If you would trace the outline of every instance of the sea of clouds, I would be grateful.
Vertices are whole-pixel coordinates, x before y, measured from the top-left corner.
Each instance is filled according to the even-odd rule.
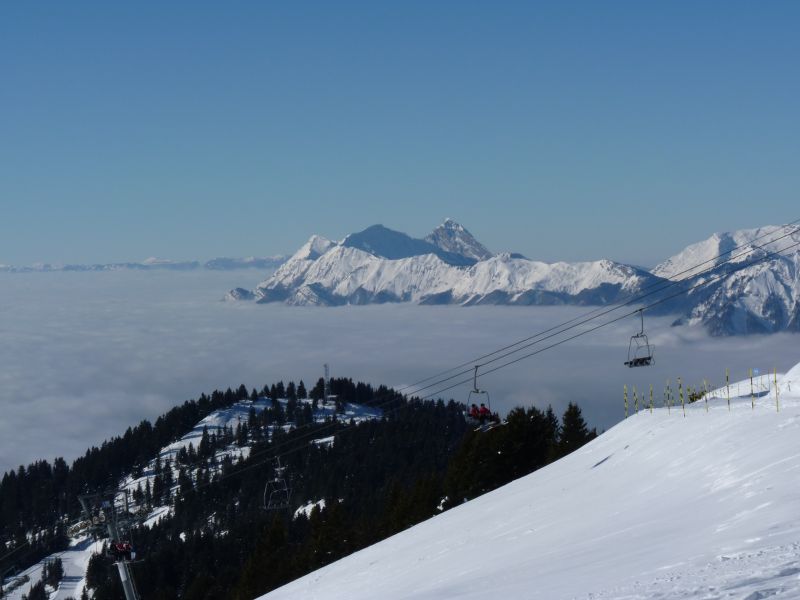
[[[153,272],[121,271],[116,272],[0,274],[0,472],[40,459],[61,456],[71,460],[145,418],[152,420],[173,406],[204,392],[245,384],[249,389],[279,380],[312,383],[322,375],[322,365],[329,362],[332,375],[400,387],[462,363],[473,363],[476,357],[592,310],[585,307],[474,307],[394,305],[319,308],[221,302],[226,291],[236,286],[251,287],[261,274],[250,272]],[[728,367],[734,380],[746,378],[748,368],[785,371],[800,361],[796,335],[786,334],[740,338],[710,338],[700,329],[670,327],[671,318],[647,318],[647,329],[656,348],[656,366],[639,369],[624,368],[629,336],[638,331],[638,320],[632,317],[480,379],[480,386],[490,391],[493,408],[504,411],[516,405],[553,406],[560,413],[569,401],[578,401],[591,425],[604,430],[623,417],[622,385],[642,391],[654,385],[656,402],[660,404],[666,380],[680,378],[693,385],[722,383]],[[463,385],[442,395],[466,401],[470,386]],[[555,338],[528,349],[528,353],[559,339]]]

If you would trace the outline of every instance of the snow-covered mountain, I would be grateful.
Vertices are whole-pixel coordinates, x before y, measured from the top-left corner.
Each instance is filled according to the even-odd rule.
[[[670,599],[800,597],[800,518],[797,477],[800,466],[797,441],[800,431],[800,364],[778,379],[778,398],[773,385],[751,405],[749,381],[742,382],[743,398],[732,398],[729,411],[726,387],[713,393],[707,405],[702,401],[687,406],[685,418],[679,407],[641,411],[568,456],[529,475],[318,570],[264,596],[261,600],[312,598],[320,600],[406,600],[527,598],[549,600],[574,599],[666,598]],[[729,387],[734,397],[739,384]]]
[[[779,226],[767,226],[761,228],[714,234],[706,240],[693,244],[657,266],[652,272],[660,277],[682,278],[694,275],[692,283],[710,282],[688,293],[680,303],[682,316],[676,323],[702,323],[713,335],[729,335],[783,331],[800,331],[800,248],[790,248],[787,252],[778,253],[800,241],[795,229]],[[699,272],[717,266],[708,274]],[[730,264],[722,263],[731,258]]]
[[[377,257],[393,260],[433,254],[446,263],[455,266],[463,266],[474,264],[475,259],[457,252],[453,252],[429,241],[413,238],[404,233],[392,230],[381,225],[373,225],[360,232],[349,235],[341,242],[341,246],[358,249]]]
[[[675,324],[703,324],[714,336],[800,330],[800,250],[785,248],[800,241],[797,228],[773,226],[715,234],[701,242],[692,244],[651,271],[607,260],[577,263],[543,263],[510,253],[492,254],[462,226],[449,218],[422,241],[376,224],[337,243],[315,235],[254,291],[238,288],[229,292],[225,299],[321,306],[394,302],[471,305],[480,304],[537,305],[565,304],[602,305],[633,297],[641,290],[669,280],[686,280],[686,287],[708,283],[658,306],[653,311],[678,315]],[[663,295],[676,293],[680,288],[671,287]],[[652,301],[660,298],[655,294],[647,296]]]
[[[414,302],[424,304],[507,304],[520,305],[543,304],[602,304],[616,300],[623,293],[633,292],[658,279],[646,271],[607,260],[578,263],[544,263],[508,253],[492,255],[460,225],[448,219],[423,241],[378,225],[348,236],[340,244],[315,235],[291,257],[268,279],[257,286],[251,297],[262,303],[279,301],[294,305],[332,305],[395,302]],[[247,290],[235,290],[228,294],[228,299],[248,299]]]
[[[435,229],[432,233],[425,237],[426,241],[447,252],[463,256],[471,259],[477,262],[491,258],[493,255],[488,249],[475,239],[470,232],[461,225],[448,217],[444,222]]]

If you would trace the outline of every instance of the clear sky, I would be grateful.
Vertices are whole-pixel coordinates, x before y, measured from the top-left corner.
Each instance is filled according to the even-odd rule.
[[[73,2],[7,2],[0,4],[0,263],[107,262],[158,257],[181,259],[290,253],[313,232],[336,238],[378,222],[420,237],[448,216],[461,222],[492,250],[512,250],[543,260],[610,258],[648,265],[715,231],[780,223],[800,217],[800,68],[800,3],[792,1],[588,2]]]

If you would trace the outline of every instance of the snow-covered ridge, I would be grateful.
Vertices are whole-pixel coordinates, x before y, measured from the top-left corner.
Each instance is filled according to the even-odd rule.
[[[578,263],[544,263],[508,253],[493,255],[462,226],[449,219],[423,240],[417,240],[381,226],[373,226],[359,233],[349,235],[339,244],[315,235],[268,279],[259,284],[251,294],[246,290],[233,290],[226,299],[254,299],[262,303],[279,301],[294,305],[332,305],[392,302],[412,302],[424,304],[600,304],[612,301],[622,292],[634,291],[656,279],[646,271],[607,260]]]
[[[271,405],[271,400],[263,397],[256,400],[247,400],[238,402],[227,408],[215,410],[196,424],[190,432],[160,450],[157,457],[143,467],[141,476],[128,475],[121,483],[119,487],[132,493],[137,489],[142,490],[153,485],[156,474],[156,460],[171,468],[174,482],[178,481],[180,464],[178,458],[181,450],[198,449],[204,434],[219,436],[227,430],[235,431],[237,427],[247,424],[251,410],[258,414]],[[337,414],[335,402],[321,403],[313,412],[314,422],[323,423],[329,419],[336,418],[355,423],[381,418],[382,410],[345,402],[342,412]],[[252,443],[241,444],[233,442],[215,451],[212,463],[220,469],[225,460],[230,460],[234,463],[249,457]],[[146,516],[144,523],[150,527],[172,512],[172,508],[165,504],[160,506],[154,506]],[[296,425],[292,422],[288,422],[283,425],[271,425],[268,434],[270,438],[275,430],[279,428],[288,431]],[[310,442],[324,445],[332,443],[327,437]],[[298,405],[307,404],[313,407],[313,399],[298,399]],[[175,482],[170,491],[171,498],[178,493],[178,486]],[[196,469],[190,470],[189,476],[196,480],[197,473]],[[288,402],[286,398],[277,400],[285,408]],[[139,507],[134,503],[131,508],[136,511]]]
[[[800,598],[800,518],[797,477],[800,467],[800,364],[778,379],[778,398],[773,384],[751,409],[749,380],[730,385],[748,392],[727,406],[727,387],[716,391],[709,400],[687,405],[685,418],[679,408],[640,411],[572,454],[540,470],[299,579],[267,595],[261,599],[315,598],[323,600],[466,598],[471,600],[503,598],[608,600],[614,598]]]
[[[658,265],[652,272],[608,260],[577,263],[545,263],[509,253],[492,254],[459,224],[449,218],[422,241],[380,226],[372,226],[337,243],[315,235],[270,277],[251,290],[239,288],[228,293],[225,299],[323,306],[393,302],[472,305],[479,304],[534,305],[563,304],[604,305],[636,296],[639,291],[666,280],[688,280],[686,287],[704,284],[658,307],[657,311],[677,314],[676,324],[702,324],[715,336],[800,330],[800,251],[788,247],[800,241],[800,231],[797,227],[771,226],[716,234],[689,247]]]
[[[657,266],[652,272],[663,277],[685,276],[696,274],[695,283],[708,282],[708,284],[690,292],[682,305],[682,316],[676,323],[703,324],[713,335],[727,335],[784,331],[800,331],[800,248],[792,246],[800,242],[800,233],[795,226],[766,226],[761,228],[714,234],[706,240],[690,245],[686,249]],[[714,269],[709,273],[699,274],[705,269]],[[721,264],[730,258],[730,264]]]
[[[662,262],[653,269],[652,273],[661,277],[670,278],[678,275],[682,277],[694,274],[720,264],[730,258],[740,255],[739,262],[747,259],[748,252],[760,247],[773,252],[778,251],[791,243],[791,234],[775,242],[771,242],[791,232],[785,226],[765,226],[759,228],[739,230],[732,232],[715,233],[705,240],[687,246],[684,250]]]

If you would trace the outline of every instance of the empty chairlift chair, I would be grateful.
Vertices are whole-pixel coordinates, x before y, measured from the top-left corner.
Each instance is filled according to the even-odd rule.
[[[654,363],[654,346],[650,344],[647,336],[644,332],[643,315],[643,309],[639,309],[641,321],[641,328],[639,333],[630,338],[628,354],[628,359],[624,364],[629,367],[638,367],[649,366]]]

